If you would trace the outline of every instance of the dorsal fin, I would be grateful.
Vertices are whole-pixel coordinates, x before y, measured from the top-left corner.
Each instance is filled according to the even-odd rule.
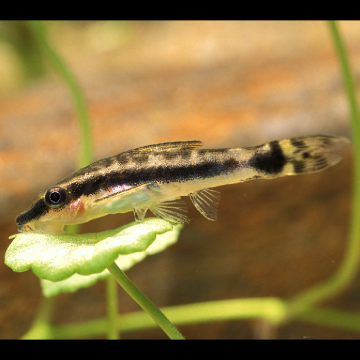
[[[191,141],[186,141],[166,142],[157,144],[149,145],[137,148],[125,152],[127,153],[131,152],[132,153],[136,153],[148,151],[160,152],[163,151],[173,151],[188,150],[192,150],[202,146],[202,142],[198,140],[193,140]]]

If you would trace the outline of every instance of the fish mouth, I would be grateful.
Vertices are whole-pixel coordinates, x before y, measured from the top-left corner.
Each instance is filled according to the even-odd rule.
[[[50,234],[65,234],[64,228],[64,224],[54,224],[40,223],[42,224],[33,223],[31,227],[29,224],[18,225],[18,232],[23,233],[31,233]]]
[[[19,225],[18,228],[18,232],[23,232],[21,233],[28,232],[32,232],[35,230],[28,225],[26,224],[23,225]]]
[[[20,215],[16,217],[15,221],[18,226],[19,224],[19,228],[23,228],[21,227],[26,226],[26,222],[27,222],[25,218],[25,213],[24,213],[20,214]]]

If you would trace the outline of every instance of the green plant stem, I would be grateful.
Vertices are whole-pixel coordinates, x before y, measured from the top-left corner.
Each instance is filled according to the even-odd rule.
[[[107,313],[108,325],[107,327],[108,339],[119,339],[118,333],[116,321],[117,321],[117,286],[116,282],[114,278],[110,276],[106,279],[107,297]]]
[[[80,151],[81,151],[78,164],[78,168],[84,167],[92,162],[92,146],[90,125],[86,102],[80,86],[66,64],[51,45],[47,38],[44,24],[39,21],[29,21],[30,27],[42,48],[46,57],[54,68],[55,68],[67,84],[74,101],[74,104],[77,112],[79,123],[81,129],[80,134],[81,138]]]
[[[289,304],[288,318],[290,318],[307,309],[312,305],[328,298],[340,292],[348,286],[355,277],[358,267],[360,251],[360,152],[360,119],[353,77],[345,47],[337,25],[334,21],[330,21],[329,26],[341,67],[345,89],[347,94],[351,116],[351,127],[354,152],[354,172],[352,213],[347,245],[342,263],[336,273],[326,281],[307,290],[294,298]]]
[[[50,319],[52,311],[54,304],[55,298],[47,298],[43,297],[39,307],[39,309],[35,319],[30,329],[21,339],[53,339],[52,327],[50,324]]]
[[[158,308],[138,289],[118,266],[117,266],[115,262],[108,266],[108,270],[114,277],[119,284],[153,319],[163,330],[171,339],[184,339],[180,332],[176,328]]]
[[[276,324],[282,317],[286,310],[286,303],[276,298],[250,298],[246,299],[235,299],[212,302],[198,303],[170,307],[166,307],[161,309],[176,325],[181,325],[205,323],[210,323],[216,321],[247,319],[252,319],[261,318]],[[349,312],[312,307],[312,308],[298,315],[298,321],[323,325],[360,333],[360,315]],[[54,338],[61,339],[69,339],[83,337],[99,336],[106,333],[108,321],[104,318],[69,325],[53,326],[52,331]],[[124,333],[141,330],[157,328],[157,325],[144,311],[123,314],[118,319],[116,327]]]
[[[301,314],[297,320],[299,320],[303,322],[312,323],[317,325],[322,324],[322,325],[350,331],[360,332],[360,315],[354,312],[348,312],[329,309],[317,308],[314,307]]]
[[[215,321],[219,321],[243,319],[254,319],[261,318],[266,320],[273,324],[279,323],[286,311],[286,305],[284,301],[276,298],[249,298],[247,299],[234,299],[218,301],[198,303],[168,307],[163,308],[162,311],[167,317],[172,319],[172,322],[178,325],[205,323],[210,323]],[[97,319],[81,323],[68,325],[56,326],[53,329],[54,337],[59,338],[67,338],[96,336],[104,334],[107,329],[107,319]],[[117,322],[117,328],[123,332],[128,332],[153,328],[158,326],[147,314],[142,311],[128,314],[121,314]]]

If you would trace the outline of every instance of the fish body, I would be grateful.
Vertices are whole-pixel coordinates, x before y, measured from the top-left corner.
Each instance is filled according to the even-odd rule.
[[[268,179],[284,176],[303,174],[320,171],[339,162],[341,158],[335,151],[350,142],[344,137],[320,135],[294,138],[270,142],[256,147],[220,149],[200,149],[201,142],[196,140],[164,143],[146,146],[124,152],[114,156],[100,160],[67,176],[45,192],[40,194],[35,202],[24,212],[15,219],[20,232],[31,231],[45,233],[63,233],[65,225],[80,224],[106,215],[134,211],[136,221],[141,221],[149,208],[157,216],[175,223],[183,223],[187,221],[185,202],[178,200],[183,196],[189,196],[195,206],[203,216],[210,220],[217,220],[217,207],[219,200],[219,192],[210,188],[259,178]]]

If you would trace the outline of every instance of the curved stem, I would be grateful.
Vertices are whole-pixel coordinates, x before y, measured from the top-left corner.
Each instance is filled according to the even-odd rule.
[[[92,162],[92,146],[90,124],[86,102],[80,86],[66,64],[51,45],[47,38],[44,25],[41,21],[29,21],[30,27],[42,48],[47,58],[55,69],[56,69],[68,86],[74,101],[74,104],[76,109],[81,130],[80,133],[81,138],[80,151],[81,151],[78,165],[78,169],[84,167]]]
[[[180,332],[176,328],[158,308],[138,289],[118,266],[117,266],[115,262],[108,267],[108,271],[113,275],[116,280],[131,297],[144,309],[163,330],[171,339],[184,339]]]
[[[353,201],[350,229],[348,237],[348,241],[343,260],[337,272],[328,280],[307,290],[289,302],[289,317],[305,310],[314,304],[324,300],[346,288],[354,278],[358,268],[360,248],[360,151],[360,119],[358,106],[356,96],[355,84],[344,43],[341,36],[336,23],[330,20],[329,24],[330,30],[339,59],[340,64],[343,75],[344,86],[348,97],[351,116],[351,127],[354,152],[354,160]]]

